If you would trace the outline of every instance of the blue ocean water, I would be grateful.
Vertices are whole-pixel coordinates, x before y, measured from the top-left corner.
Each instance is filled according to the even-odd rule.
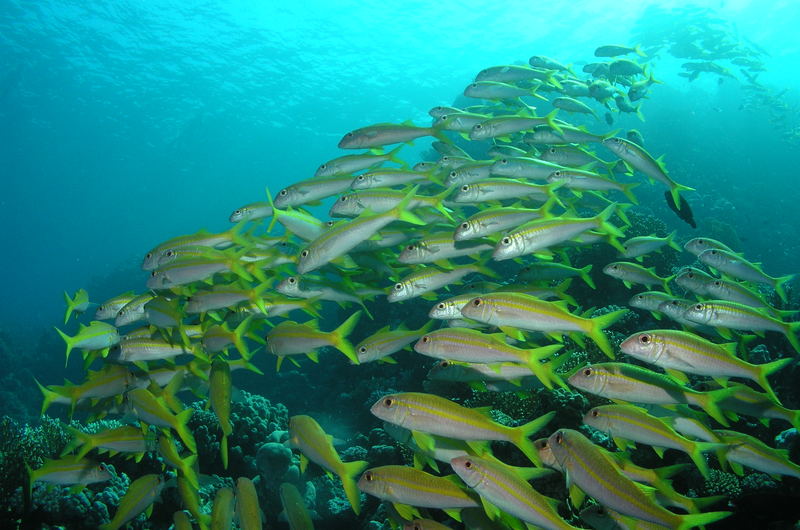
[[[685,3],[597,1],[538,3],[524,2],[304,2],[299,5],[257,1],[119,2],[5,0],[0,8],[0,158],[0,245],[3,249],[4,304],[0,304],[0,330],[19,355],[36,349],[43,365],[29,371],[55,384],[64,373],[79,379],[80,366],[62,371],[62,346],[52,327],[63,323],[63,292],[86,288],[95,303],[124,291],[142,288],[148,273],[139,269],[143,253],[166,238],[203,229],[219,231],[229,228],[228,214],[239,205],[263,199],[265,186],[275,191],[292,182],[311,177],[320,163],[344,153],[335,146],[345,132],[373,123],[410,121],[427,126],[431,106],[453,104],[480,69],[497,64],[526,64],[530,55],[546,55],[580,70],[598,45],[643,43],[678,23]],[[662,49],[651,65],[661,84],[653,86],[642,108],[646,122],[626,115],[605,129],[640,129],[650,153],[663,156],[672,176],[698,191],[687,195],[701,228],[693,232],[665,207],[661,188],[642,189],[643,204],[687,238],[711,230],[729,235],[747,254],[777,276],[799,271],[800,219],[796,178],[800,131],[798,80],[800,6],[796,2],[717,1],[695,4],[742,44],[767,51],[758,80],[771,96],[754,102],[741,74],[734,79],[704,74],[692,82],[679,75],[684,61]],[[403,151],[404,156],[429,153],[426,138]]]
[[[658,24],[642,18],[650,5],[671,9],[683,3],[645,2],[623,7],[615,1],[530,6],[529,2],[406,2],[402,3],[312,2],[293,7],[272,2],[5,2],[0,11],[0,44],[3,53],[0,160],[5,183],[0,212],[7,284],[1,320],[16,329],[39,330],[59,318],[62,290],[73,291],[117,270],[120,287],[130,273],[132,286],[146,276],[132,267],[151,246],[171,235],[226,228],[228,212],[237,206],[263,197],[263,188],[309,177],[320,162],[337,155],[336,142],[344,132],[369,123],[410,120],[424,125],[429,107],[451,103],[482,67],[522,61],[536,53],[568,62],[591,61],[593,48],[604,43],[629,43],[635,28]],[[668,83],[653,90],[643,110],[648,121],[638,126],[653,147],[709,195],[698,213],[712,201],[730,201],[719,215],[730,215],[757,258],[769,257],[776,270],[790,270],[798,254],[793,184],[795,143],[780,140],[796,122],[798,43],[793,37],[800,7],[788,2],[710,2],[708,6],[746,37],[771,53],[760,80],[777,91],[786,90],[785,121],[771,123],[768,110],[738,111],[742,95],[737,86],[701,79],[692,84],[676,76],[680,60],[664,59],[656,74]],[[113,295],[109,292],[97,292],[92,299]],[[775,234],[785,234],[777,248]]]

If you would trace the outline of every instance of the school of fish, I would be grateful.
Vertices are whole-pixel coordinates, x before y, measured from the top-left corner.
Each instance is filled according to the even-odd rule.
[[[364,493],[390,503],[392,524],[410,529],[451,528],[442,523],[451,518],[467,528],[693,528],[726,518],[725,507],[709,512],[707,499],[686,497],[673,489],[670,476],[687,470],[687,464],[656,469],[638,467],[624,450],[637,444],[683,452],[703,476],[718,467],[800,477],[800,468],[782,451],[729,427],[740,415],[778,419],[800,427],[800,412],[783,408],[767,377],[793,361],[788,357],[757,366],[745,360],[749,334],[781,333],[789,347],[800,353],[794,312],[773,305],[787,302],[786,285],[794,276],[775,276],[718,240],[698,236],[679,245],[677,233],[625,236],[631,227],[626,212],[640,203],[634,190],[647,180],[664,189],[675,213],[688,206],[682,195],[691,190],[645,147],[639,131],[607,131],[617,113],[641,115],[641,101],[657,82],[641,47],[600,46],[583,79],[557,60],[535,55],[525,64],[496,65],[480,71],[463,92],[471,106],[431,108],[432,124],[384,123],[363,126],[345,134],[337,146],[355,151],[321,164],[309,178],[267,192],[266,199],[242,206],[229,215],[234,227],[222,233],[199,232],[167,239],[145,254],[141,267],[150,274],[145,287],[93,305],[84,289],[68,297],[64,323],[94,309],[94,318],[71,335],[59,329],[69,354],[81,350],[87,375],[81,384],[41,385],[44,412],[54,403],[89,412],[91,419],[121,413],[128,425],[92,434],[70,429],[73,439],[61,456],[30,472],[30,480],[79,488],[111,478],[100,453],[125,454],[136,459],[155,450],[172,472],[135,477],[107,529],[119,528],[152,507],[164,487],[176,487],[186,509],[174,513],[175,528],[262,528],[263,518],[256,489],[249,477],[237,477],[235,488],[218,489],[211,514],[198,510],[197,446],[187,423],[192,411],[178,396],[183,390],[201,391],[219,423],[221,460],[227,469],[234,371],[243,369],[260,373],[253,356],[272,357],[278,370],[286,360],[302,371],[304,357],[319,363],[322,349],[340,352],[349,363],[393,362],[392,355],[412,348],[421,363],[435,362],[428,378],[525,393],[530,388],[569,389],[611,400],[586,412],[583,423],[609,436],[620,451],[608,451],[581,431],[563,428],[534,440],[553,421],[554,411],[512,426],[497,421],[486,408],[472,408],[431,392],[395,392],[382,397],[369,409],[388,434],[414,452],[414,465],[371,467],[367,461],[343,462],[330,437],[313,417],[301,414],[290,417],[288,446],[300,453],[303,471],[310,462],[337,476],[355,515],[360,513]],[[568,292],[574,280],[593,290],[602,273],[633,289],[630,307],[665,319],[663,329],[638,330],[616,346],[606,332],[631,310],[588,310]],[[296,530],[314,527],[297,487],[287,482],[279,490],[288,526]],[[640,260],[662,252],[689,252],[704,269],[688,267],[662,278]],[[537,491],[536,479],[562,473],[572,510]],[[571,256],[596,247],[608,247],[619,259],[573,268]],[[404,159],[402,148],[420,138],[431,138],[438,161]],[[397,305],[430,317],[418,330],[390,324]],[[491,449],[505,442],[518,449],[527,466],[512,466],[499,459]],[[570,345],[605,356],[603,361],[564,368],[575,359]],[[328,221],[311,212],[325,199],[332,199]],[[344,308],[340,320],[328,319],[332,302]],[[703,390],[688,382],[711,378]]]

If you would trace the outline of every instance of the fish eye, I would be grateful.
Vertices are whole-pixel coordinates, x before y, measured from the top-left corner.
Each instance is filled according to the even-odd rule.
[[[165,255],[168,257],[170,257],[174,255],[176,253],[172,250],[168,250]]]
[[[450,364],[450,362],[445,360],[440,362],[440,367],[445,368],[449,366]]]
[[[413,526],[413,530],[424,530],[422,526],[418,523],[415,523]]]
[[[345,202],[348,198],[348,196],[342,196],[340,199],[340,201]]]
[[[296,281],[295,277],[291,277],[287,280],[289,284],[294,284]]]
[[[474,128],[477,130],[482,129],[482,125],[480,124],[476,124]]]
[[[427,343],[431,340],[429,336],[425,335],[427,336],[423,336],[421,340],[423,343]]]
[[[157,275],[157,271],[155,270],[154,269],[151,273],[151,277],[156,277]]]
[[[307,250],[303,250],[301,253],[301,257],[305,258],[306,257],[309,255],[309,251]]]
[[[639,337],[639,341],[643,344],[647,344],[651,342],[651,338],[649,335],[645,334],[644,334]]]
[[[348,137],[353,137],[353,133],[351,132],[349,132],[345,135]]]
[[[465,222],[461,224],[461,228],[466,229],[470,226],[469,225],[467,222]]]
[[[108,469],[107,465],[104,463],[100,463],[98,467],[99,467],[100,471],[107,471]]]
[[[279,193],[280,196],[286,196],[288,194],[288,190],[286,189],[282,189]]]
[[[560,170],[558,170],[554,172],[554,175],[558,177],[562,176],[561,175],[561,174]]]
[[[584,376],[591,376],[593,372],[592,369],[587,367],[582,372]]]
[[[477,88],[478,86],[478,84],[476,83],[474,83],[470,85],[473,88]]]
[[[508,164],[508,160],[504,158],[499,161],[502,164]]]
[[[397,291],[399,291],[403,289],[403,284],[401,283],[397,283],[396,285],[395,283],[394,289]]]
[[[696,304],[694,307],[695,310],[699,310],[698,311],[703,309],[703,305],[701,304]]]
[[[562,444],[563,440],[563,434],[559,432],[559,433],[556,434],[556,441],[558,444]]]
[[[238,209],[234,211],[234,215],[239,215],[241,214],[241,210],[238,210]]]
[[[456,171],[451,171],[449,175],[452,179],[453,178],[457,177],[457,175]]]
[[[599,412],[595,409],[594,408],[591,412],[592,417],[597,417],[599,416]]]
[[[361,353],[363,354],[367,352],[367,348],[365,346],[361,346],[359,349],[359,353]]]
[[[390,407],[394,404],[394,400],[391,398],[388,398],[384,399],[384,404],[386,407]]]
[[[446,305],[443,303],[439,303],[436,307],[439,309],[445,309]]]
[[[694,278],[694,274],[693,272],[689,272],[687,275],[687,277],[691,279]]]
[[[477,298],[472,301],[472,305],[476,307],[480,306],[483,302],[482,299],[478,298]]]
[[[468,469],[472,468],[473,464],[472,463],[470,460],[466,460],[464,463],[464,467]]]
[[[370,472],[368,472],[364,474],[364,476],[365,480],[370,481],[372,481],[374,478],[373,474]]]
[[[148,259],[152,258],[152,253],[150,252],[146,254],[146,259]]]
[[[509,245],[511,242],[510,238],[508,237],[504,237],[501,242],[505,245]]]
[[[719,287],[720,286],[722,285],[722,282],[718,280],[716,280],[715,282],[714,280],[714,285]]]
[[[357,180],[362,181],[366,178],[362,175],[359,175],[357,178]]]
[[[406,249],[410,251],[414,250],[416,248],[415,245],[411,244],[407,246]]]
[[[712,250],[711,249],[710,254],[715,255],[717,254],[717,251],[716,250]]]
[[[465,192],[469,190],[469,185],[463,185],[461,188],[461,190]]]
[[[320,167],[320,169],[325,170],[323,169],[327,169],[327,164],[322,164]]]

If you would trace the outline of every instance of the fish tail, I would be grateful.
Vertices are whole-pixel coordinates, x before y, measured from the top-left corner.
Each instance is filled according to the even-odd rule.
[[[538,451],[530,437],[543,428],[550,422],[555,415],[555,411],[551,411],[530,422],[515,428],[511,429],[511,440],[526,456],[529,460],[538,466],[542,466]]]
[[[234,243],[242,247],[251,247],[252,243],[250,239],[248,239],[252,231],[252,230],[246,234],[242,235],[242,231],[247,223],[247,220],[237,222],[233,227],[231,227],[228,231],[229,236]],[[255,226],[252,228],[255,229]]]
[[[705,513],[691,514],[680,516],[681,521],[676,530],[685,530],[696,527],[707,525],[725,518],[729,516],[733,512],[725,511],[720,511],[716,512],[709,512]]]
[[[647,54],[642,50],[640,45],[638,44],[637,43],[634,47],[633,51],[638,55],[642,57],[647,57]]]
[[[768,380],[768,376],[781,369],[794,360],[793,358],[785,358],[761,365],[758,365],[758,369],[756,375],[755,380],[767,393],[776,403],[781,403],[771,386]]]
[[[545,387],[552,390],[554,381],[561,386],[566,388],[566,386],[559,376],[553,372],[552,367],[542,363],[542,360],[549,358],[563,347],[563,344],[556,344],[528,350],[529,355],[527,361],[527,366]]]
[[[633,194],[632,189],[640,185],[640,183],[628,183],[626,184],[621,184],[621,188],[622,192],[634,205],[639,205],[638,198]]]
[[[548,126],[559,134],[564,132],[555,120],[555,118],[559,110],[560,109],[556,108],[544,116],[544,118]]]
[[[160,396],[164,401],[168,408],[177,414],[184,409],[184,407],[180,400],[175,395],[182,389],[184,380],[184,372],[181,371],[176,373],[170,380],[164,388]]]
[[[65,367],[68,363],[68,361],[71,351],[74,346],[74,340],[73,342],[74,337],[71,337],[67,335],[59,329],[55,328],[59,334],[66,344],[66,354]]]
[[[669,283],[678,275],[676,274],[669,276],[662,279],[662,285],[664,290],[666,294],[672,295],[671,288],[670,290]]]
[[[408,209],[408,206],[415,195],[420,185],[415,185],[409,192],[393,209],[387,212],[396,219],[402,221],[412,224],[421,225],[426,225],[426,223],[416,215]]]
[[[718,406],[718,402],[722,401],[736,391],[736,387],[730,387],[699,394],[695,396],[696,399],[695,403],[713,418],[721,424],[727,427],[729,424],[723,412]]]
[[[708,479],[709,475],[709,469],[708,464],[703,453],[703,444],[698,442],[692,442],[687,449],[687,453],[704,478]],[[711,445],[717,445],[716,443]]]
[[[78,290],[74,296],[74,298],[70,298],[69,294],[64,290],[64,297],[66,305],[64,321],[64,324],[66,324],[75,308],[79,303],[83,302],[78,300],[82,290]]]
[[[270,234],[274,226],[277,221],[280,214],[280,211],[274,204],[273,198],[270,191],[268,187],[265,189],[269,204],[273,211],[272,218],[266,232]]]
[[[60,453],[60,458],[62,458],[79,447],[81,447],[81,449],[76,456],[77,459],[81,459],[90,451],[94,448],[91,435],[90,435],[70,426],[66,425],[65,429],[72,437],[69,443],[65,446],[64,450]]]
[[[42,416],[46,412],[53,402],[60,397],[65,397],[58,393],[48,388],[43,386],[35,377],[34,379],[39,389],[43,395],[43,402],[41,412]]]
[[[197,453],[197,448],[195,440],[191,431],[188,426],[188,421],[192,414],[193,410],[194,409],[188,408],[176,416],[176,423],[174,427],[175,430],[186,447],[193,453]]]
[[[443,205],[443,201],[455,190],[456,186],[451,186],[439,194],[433,196],[435,209],[442,213],[445,217],[451,221],[455,221],[451,214],[451,211]]]
[[[712,506],[729,498],[725,495],[717,495],[715,496],[711,496],[691,498],[691,502],[690,506],[692,509],[688,511],[693,513],[697,513],[708,507]]]
[[[798,341],[797,332],[800,327],[800,321],[794,322],[787,323],[784,329],[784,333],[786,337],[790,343],[794,348],[796,352],[800,353],[800,342]]]
[[[198,456],[196,454],[192,454],[181,460],[180,466],[180,470],[183,476],[189,483],[192,487],[199,490],[199,481],[196,469],[197,460]],[[226,439],[224,443],[228,443]]]
[[[356,326],[363,311],[359,310],[352,315],[330,334],[333,336],[333,345],[343,353],[355,364],[360,364],[354,348],[351,342],[347,338]]]
[[[587,334],[609,358],[614,359],[614,354],[611,345],[603,331],[628,313],[628,309],[622,309],[590,319],[589,318],[590,328]]]
[[[356,516],[360,514],[360,491],[357,485],[357,478],[370,463],[366,461],[354,461],[352,462],[345,462],[343,472],[339,475],[347,498]]]
[[[653,469],[653,471],[656,475],[660,481],[669,482],[668,479],[686,469],[690,465],[685,463],[680,464],[665,466]]]
[[[624,237],[624,233],[618,228],[610,223],[609,220],[617,211],[618,207],[618,203],[611,203],[599,214],[595,218],[598,224],[598,228],[615,237]]]
[[[400,159],[397,155],[404,145],[405,144],[401,144],[385,154],[388,156],[388,160],[401,165],[405,167],[408,165],[404,160]]]
[[[784,287],[785,283],[792,280],[795,276],[795,274],[788,275],[776,278],[775,279],[774,289],[776,293],[784,303],[787,303],[787,296]]]
[[[579,270],[579,275],[586,284],[593,289],[596,289],[596,286],[593,280],[589,274],[594,265],[590,264],[580,269]]]
[[[249,330],[250,325],[254,317],[255,316],[251,314],[240,323],[233,331],[233,341],[234,345],[241,355],[244,358],[249,360],[252,357],[249,351],[247,344],[244,339],[245,335]]]
[[[678,194],[682,191],[694,191],[694,188],[683,185],[677,183],[673,183],[670,187],[670,191],[674,204],[679,211],[681,207],[680,195]]]

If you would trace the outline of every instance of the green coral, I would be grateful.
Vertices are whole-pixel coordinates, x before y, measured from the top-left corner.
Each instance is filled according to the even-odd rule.
[[[714,495],[723,495],[727,496],[731,499],[735,499],[741,495],[743,490],[740,478],[736,474],[714,469],[709,470],[709,477],[705,480],[703,488],[705,495],[713,496]]]

